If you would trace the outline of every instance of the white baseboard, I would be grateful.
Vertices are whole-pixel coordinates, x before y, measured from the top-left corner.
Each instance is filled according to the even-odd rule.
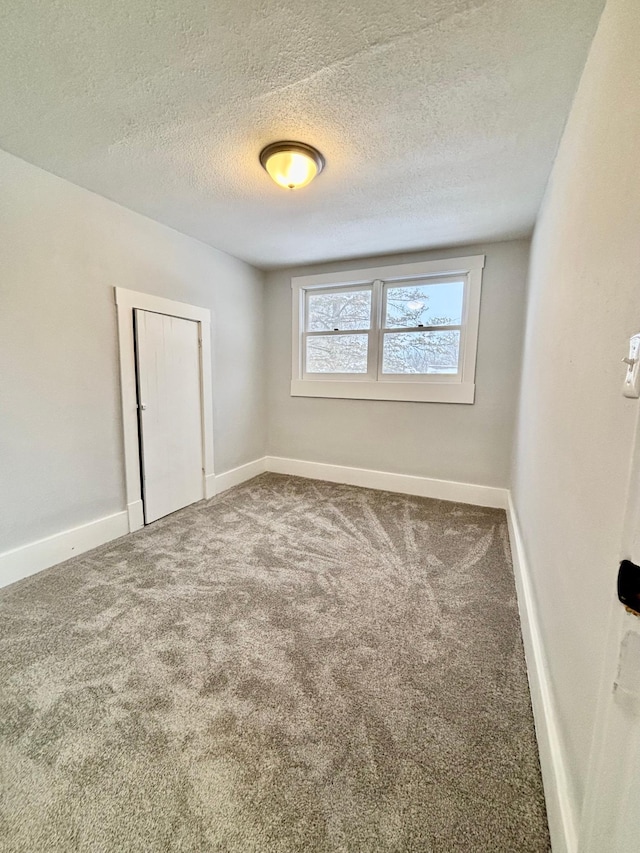
[[[578,809],[570,785],[567,770],[566,752],[557,714],[555,701],[542,639],[536,602],[526,555],[515,508],[510,494],[507,515],[520,617],[539,752],[553,853],[578,853]]]
[[[299,476],[339,483],[444,500],[498,508],[507,508],[508,490],[501,488],[395,473],[271,456],[266,456],[266,471]]]
[[[215,474],[210,474],[205,476],[205,499],[208,499],[214,497],[216,493],[216,478]]]
[[[262,457],[217,475],[215,475],[215,489],[214,494],[218,494],[257,476],[265,471],[266,458]]]
[[[129,517],[127,511],[122,511],[0,554],[0,587],[8,585],[103,544],[129,532]]]
[[[128,504],[127,505],[127,509],[129,524],[129,528],[128,532],[133,532],[143,527],[144,525],[144,509],[143,502],[141,499]]]
[[[206,497],[211,497],[268,471],[414,495],[491,507],[506,508],[508,491],[500,488],[343,466],[270,456],[265,456],[220,474],[207,476],[205,484]],[[127,505],[127,510],[0,554],[0,586],[7,585],[142,527],[144,522],[142,500]]]

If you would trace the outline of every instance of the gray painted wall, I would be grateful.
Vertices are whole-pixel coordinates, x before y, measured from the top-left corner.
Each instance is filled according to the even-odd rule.
[[[114,284],[213,309],[213,338],[215,461],[217,474],[264,455],[266,430],[263,371],[263,274],[248,265],[0,151],[0,552],[125,509],[123,457]]]
[[[268,452],[272,455],[502,487],[509,484],[510,453],[514,424],[524,319],[525,287],[529,241],[511,241],[438,251],[362,259],[348,262],[300,267],[268,272],[266,282],[267,386],[268,394]],[[476,401],[474,405],[341,400],[291,397],[291,276],[365,267],[370,265],[486,253],[478,348]]]
[[[624,370],[619,360],[627,353],[628,336],[640,330],[640,176],[637,165],[640,148],[640,112],[638,102],[640,19],[637,3],[626,0],[609,0],[598,29],[562,140],[536,230],[532,250],[525,351],[514,466],[513,489],[540,612],[541,626],[563,735],[567,748],[576,810],[579,814],[586,782],[606,636],[609,609],[613,601],[638,403],[621,395]],[[609,685],[615,673],[608,671]]]

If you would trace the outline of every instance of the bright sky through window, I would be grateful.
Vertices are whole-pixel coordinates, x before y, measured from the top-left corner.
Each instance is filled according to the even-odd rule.
[[[446,324],[457,325],[461,324],[463,302],[464,286],[463,280],[435,284],[407,283],[398,288],[389,287],[387,298],[387,327],[414,325],[421,325],[425,326]]]

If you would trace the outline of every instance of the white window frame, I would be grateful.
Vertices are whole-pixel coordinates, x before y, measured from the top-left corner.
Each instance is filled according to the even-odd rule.
[[[475,377],[482,280],[485,255],[471,256],[296,277],[291,279],[292,295],[292,365],[291,396],[473,404],[475,397]],[[434,284],[454,276],[464,278],[464,288],[462,319],[461,325],[393,329],[393,333],[411,331],[460,330],[460,368],[458,374],[382,374],[382,342],[386,329],[381,327],[388,288],[405,284],[413,280],[431,279]],[[372,320],[370,330],[360,330],[333,332],[306,332],[305,314],[308,292],[361,289],[372,289]],[[369,343],[367,372],[360,374],[309,374],[304,372],[306,337],[314,335],[349,334],[351,333],[369,334]]]

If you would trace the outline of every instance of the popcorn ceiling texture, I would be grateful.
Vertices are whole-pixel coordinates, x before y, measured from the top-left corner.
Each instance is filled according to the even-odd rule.
[[[268,474],[0,592],[0,852],[11,853],[430,853],[547,853],[549,843],[504,512]]]
[[[196,0],[115,0],[109,4],[99,0],[23,0],[0,11],[3,47],[0,53],[0,148],[230,253],[264,267],[528,235],[533,225],[558,141],[604,0],[362,0],[358,4],[332,0],[221,0],[212,4]],[[328,161],[323,176],[303,191],[286,193],[272,184],[258,163],[260,147],[279,138],[298,138],[320,147]]]

